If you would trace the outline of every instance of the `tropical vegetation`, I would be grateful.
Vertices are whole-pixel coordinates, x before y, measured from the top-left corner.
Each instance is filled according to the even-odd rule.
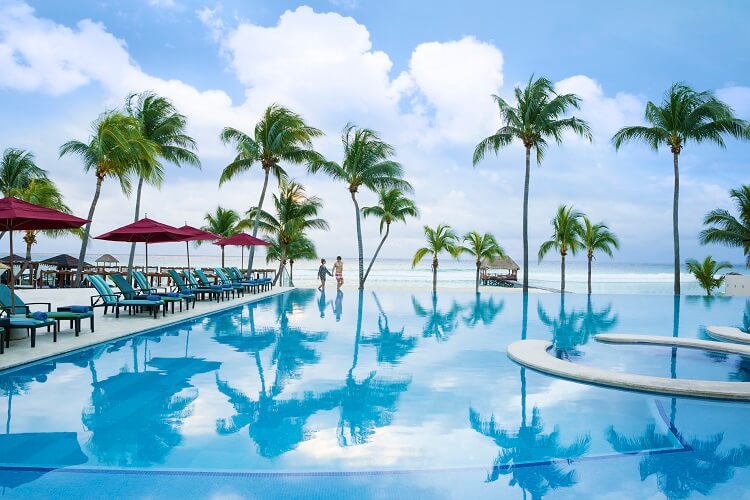
[[[680,295],[680,270],[679,213],[679,157],[685,146],[691,142],[698,144],[706,142],[714,144],[722,148],[726,147],[724,138],[728,136],[745,139],[749,138],[748,123],[735,117],[732,108],[717,98],[709,91],[697,91],[682,82],[673,84],[667,91],[660,106],[650,101],[646,105],[644,117],[649,126],[630,126],[620,129],[612,138],[613,146],[618,149],[627,142],[642,142],[655,151],[662,147],[668,147],[672,155],[674,179],[672,214],[674,257],[674,295]]]
[[[551,221],[553,228],[553,233],[548,241],[543,242],[538,251],[538,258],[540,262],[548,252],[553,249],[560,253],[561,259],[561,292],[565,293],[566,256],[569,254],[574,255],[583,248],[581,237],[583,230],[581,222],[584,216],[582,212],[575,210],[573,206],[560,205],[558,208],[555,215]]]
[[[225,238],[237,234],[241,230],[237,227],[241,221],[240,215],[234,210],[217,206],[214,212],[207,212],[204,216],[205,224],[200,228],[203,230]],[[221,245],[221,257],[222,267],[224,267],[225,261],[225,247]],[[200,246],[205,241],[199,240],[195,242],[195,246]]]
[[[717,243],[742,249],[746,260],[746,266],[750,269],[750,185],[744,185],[739,188],[730,190],[730,197],[734,200],[738,215],[734,216],[727,209],[716,209],[708,213],[704,219],[704,225],[710,226],[701,232],[699,237],[701,244]]]
[[[301,116],[278,104],[271,104],[264,112],[251,134],[246,133],[231,127],[224,128],[220,136],[224,144],[231,144],[234,148],[236,155],[232,162],[223,169],[219,181],[220,186],[228,182],[241,173],[248,171],[257,163],[263,171],[265,177],[257,205],[256,217],[251,226],[252,236],[256,236],[261,224],[260,220],[268,185],[269,176],[273,174],[280,183],[287,175],[280,163],[285,162],[295,165],[305,164],[309,167],[312,163],[321,161],[321,156],[313,150],[312,139],[322,135],[321,131],[308,125]],[[250,247],[248,257],[247,270],[252,269],[255,247]]]
[[[580,240],[582,245],[582,249],[586,251],[587,261],[587,278],[588,294],[592,294],[592,263],[595,252],[601,252],[613,258],[613,251],[619,248],[619,241],[615,234],[609,230],[608,226],[602,222],[594,224],[589,218],[584,215],[580,231]]]
[[[427,255],[431,255],[432,285],[433,294],[436,294],[437,280],[437,274],[439,263],[439,255],[445,252],[456,258],[460,253],[458,236],[449,225],[439,224],[435,229],[428,226],[424,226],[424,234],[427,242],[426,246],[418,249],[415,254],[412,261],[412,269]]]
[[[731,269],[732,265],[728,262],[724,261],[720,262],[715,261],[711,256],[706,256],[702,262],[692,259],[686,260],[686,266],[689,273],[693,275],[699,284],[706,292],[708,296],[712,295],[712,291],[721,287],[725,279],[725,275],[717,276],[720,272],[726,269]]]
[[[525,149],[525,174],[523,204],[523,293],[528,291],[529,268],[528,249],[528,207],[531,153],[534,149],[537,164],[541,164],[551,139],[560,145],[566,133],[572,133],[592,141],[592,134],[588,123],[578,118],[565,116],[570,110],[579,108],[581,100],[576,94],[557,94],[551,81],[542,77],[535,80],[533,74],[524,88],[514,88],[515,106],[511,105],[498,95],[493,95],[503,125],[493,134],[485,138],[476,146],[473,156],[473,162],[475,166],[483,160],[487,153],[494,152],[495,154],[515,141],[520,141]]]
[[[492,234],[488,233],[481,234],[476,231],[471,231],[464,236],[463,241],[463,245],[458,248],[459,254],[466,254],[472,256],[475,260],[476,271],[475,280],[475,292],[479,294],[480,274],[480,270],[483,260],[491,261],[499,257],[504,257],[505,253]]]

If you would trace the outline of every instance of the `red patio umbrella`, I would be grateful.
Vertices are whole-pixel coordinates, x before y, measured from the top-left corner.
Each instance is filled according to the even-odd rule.
[[[77,229],[89,221],[84,219],[56,210],[29,203],[13,197],[0,198],[0,230],[9,232],[10,255],[9,262],[9,284],[11,291],[11,315],[15,312],[13,264],[13,231],[20,230]]]
[[[196,228],[186,224],[178,229],[184,232],[193,235],[185,240],[186,244],[187,260],[187,264],[188,270],[190,270],[189,249],[189,241],[197,241],[218,240],[222,238],[222,237],[211,232]]]
[[[244,247],[249,246],[269,246],[270,243],[258,238],[252,236],[243,232],[221,239],[213,243],[222,247],[222,266],[224,266],[224,246],[241,246],[241,261],[244,261]],[[248,270],[249,273],[252,270]]]
[[[95,239],[124,242],[144,242],[146,246],[146,268],[148,268],[148,243],[183,242],[192,235],[175,227],[147,218],[143,218],[133,223],[121,227],[95,237]]]

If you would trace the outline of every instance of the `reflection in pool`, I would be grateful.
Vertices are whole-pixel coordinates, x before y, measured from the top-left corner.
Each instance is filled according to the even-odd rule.
[[[6,415],[0,453],[0,483],[7,496],[42,496],[75,486],[82,495],[120,497],[286,496],[381,497],[395,491],[413,497],[582,497],[615,492],[631,497],[661,495],[680,499],[694,493],[724,497],[750,485],[750,439],[745,431],[750,412],[747,404],[669,398],[577,384],[527,370],[508,360],[504,348],[522,337],[552,340],[556,355],[574,362],[668,376],[747,380],[748,366],[744,358],[681,349],[602,345],[592,340],[595,334],[616,331],[701,338],[706,324],[743,324],[749,305],[739,299],[703,300],[629,296],[424,294],[343,292],[326,295],[313,290],[297,290],[148,333],[101,345],[0,374],[0,411]]]

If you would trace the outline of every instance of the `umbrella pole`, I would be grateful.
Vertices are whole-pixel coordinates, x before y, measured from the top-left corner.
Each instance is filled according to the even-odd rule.
[[[190,271],[190,260],[189,247],[189,243],[187,240],[186,243],[187,263],[187,267],[189,273]]]
[[[241,246],[241,266],[244,261],[244,246]]]
[[[148,242],[146,242],[145,245],[145,268],[144,270],[147,274],[148,270]]]
[[[10,301],[11,305],[9,316],[15,315],[15,295],[14,291],[15,281],[13,265],[14,265],[13,260],[13,232],[11,229],[9,232],[9,246],[10,250],[9,261],[10,268],[8,272],[9,272],[9,286],[11,293]]]

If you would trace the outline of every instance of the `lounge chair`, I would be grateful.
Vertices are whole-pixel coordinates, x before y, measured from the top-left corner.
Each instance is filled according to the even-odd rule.
[[[152,313],[154,318],[158,318],[158,311],[164,306],[164,302],[159,298],[158,300],[142,299],[128,299],[123,297],[121,293],[114,293],[109,285],[103,277],[98,275],[88,275],[87,278],[99,295],[91,296],[91,308],[104,307],[104,314],[107,313],[108,308],[112,308],[115,312],[117,318],[119,318],[119,311],[121,307],[125,307],[130,314],[135,309],[147,309]]]
[[[57,311],[51,311],[51,303],[45,302],[40,302],[26,303],[16,294],[14,294],[15,313],[11,319],[11,323],[17,319],[19,314],[25,314],[27,318],[32,317],[32,312],[30,306],[36,305],[46,306],[46,311],[42,311],[48,319],[56,322],[56,328],[53,335],[53,341],[57,342],[57,333],[60,329],[61,321],[70,321],[71,328],[74,328],[75,336],[78,337],[81,330],[81,320],[86,319],[90,319],[90,330],[94,333],[94,317],[93,310],[89,308],[87,312],[81,312],[71,311],[71,307],[76,310],[75,306],[58,307]],[[5,310],[10,311],[11,305],[11,289],[6,285],[0,285],[0,306]],[[32,347],[36,343],[32,341]],[[16,327],[13,323],[11,326]]]
[[[243,283],[236,282],[231,279],[225,274],[221,268],[215,266],[214,271],[216,275],[219,279],[222,285],[230,286],[240,294],[244,295],[245,290],[247,285]]]
[[[185,301],[187,307],[189,308],[191,303],[195,306],[196,296],[190,292],[184,293],[178,290],[170,291],[165,287],[162,287],[161,289],[151,286],[146,276],[140,271],[133,271],[133,277],[136,284],[142,293],[149,295],[158,295],[164,298],[168,298],[167,302],[172,304],[172,312],[174,312],[174,298],[180,298],[180,311],[182,311],[182,301]]]
[[[273,280],[270,278],[253,278],[252,275],[244,275],[239,268],[235,267],[231,268],[238,277],[249,280],[253,281],[263,290],[270,290],[273,285]]]
[[[217,289],[221,289],[224,293],[227,299],[230,298],[230,293],[233,297],[235,293],[234,287],[230,285],[214,284],[211,281],[201,269],[193,269],[194,276],[186,272],[185,275],[191,284],[195,284],[199,286],[210,287]]]
[[[224,294],[223,289],[216,289],[208,287],[202,287],[185,282],[180,274],[175,269],[168,269],[167,272],[169,276],[173,281],[175,290],[183,294],[192,293],[196,298],[200,297],[201,300],[205,300],[207,294],[211,299],[215,298],[218,303],[221,300]]]
[[[261,284],[259,280],[252,279],[244,277],[238,272],[233,268],[224,268],[224,272],[233,282],[242,284],[248,290],[254,293],[260,288]]]
[[[159,297],[162,302],[163,302],[165,313],[168,307],[171,307],[171,313],[174,314],[175,303],[178,303],[180,307],[180,311],[182,311],[182,299],[178,294],[170,295],[162,295],[147,293],[134,289],[123,274],[113,273],[109,277],[120,290],[125,299],[148,300],[148,297]]]
[[[57,330],[57,322],[51,318],[43,319],[38,319],[27,316],[28,309],[28,305],[22,306],[16,304],[15,308],[7,307],[2,307],[2,312],[6,313],[8,317],[0,319],[2,322],[3,333],[0,337],[0,354],[4,353],[5,348],[9,347],[10,333],[11,328],[25,329],[31,340],[31,348],[35,347],[36,339],[36,330],[39,328],[46,328],[48,332],[51,326],[55,340],[56,340]],[[13,312],[19,310],[23,311],[19,314],[13,314]]]

